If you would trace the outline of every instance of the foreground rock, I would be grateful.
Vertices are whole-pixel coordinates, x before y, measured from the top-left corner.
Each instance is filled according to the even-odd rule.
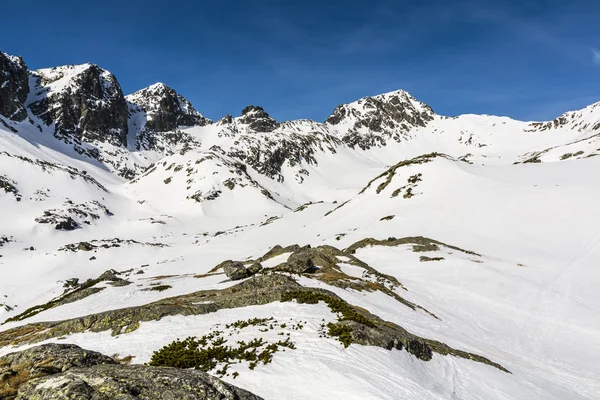
[[[0,358],[0,399],[36,399],[59,400],[66,399],[92,399],[96,400],[121,399],[177,399],[188,400],[216,399],[257,400],[261,398],[251,393],[228,384],[201,371],[139,365],[132,366],[119,364],[110,357],[69,344],[50,344],[36,347],[20,352],[12,353]]]

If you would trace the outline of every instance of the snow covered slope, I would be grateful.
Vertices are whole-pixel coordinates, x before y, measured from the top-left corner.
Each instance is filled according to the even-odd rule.
[[[238,115],[211,122],[173,89],[159,83],[125,97],[114,74],[92,64],[29,71],[21,59],[0,53],[0,323],[0,355],[46,342],[72,343],[110,355],[132,356],[136,365],[150,361],[154,352],[177,339],[207,335],[232,347],[261,338],[260,352],[282,340],[290,340],[267,363],[218,362],[208,372],[267,399],[399,399],[600,399],[600,317],[599,273],[600,233],[597,205],[600,201],[600,138],[600,102],[548,122],[526,122],[486,115],[441,116],[403,90],[366,98],[337,107],[325,123],[306,120],[277,122],[260,106],[248,106]]]

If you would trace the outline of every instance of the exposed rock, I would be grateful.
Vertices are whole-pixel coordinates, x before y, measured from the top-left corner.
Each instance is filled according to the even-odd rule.
[[[78,346],[70,344],[45,344],[14,353],[10,353],[0,358],[0,399],[14,399],[21,385],[31,379],[61,373],[75,367],[88,367],[105,364],[109,365],[117,363],[112,359],[99,353],[82,349]],[[51,397],[26,397],[22,391],[18,398],[25,399],[43,399]]]
[[[9,119],[15,121],[22,121],[28,116],[24,106],[29,90],[29,76],[27,67],[21,58],[8,55],[0,51],[0,114]]]
[[[213,123],[208,119],[202,116],[187,99],[180,95],[173,89],[162,83],[157,83],[125,97],[129,103],[129,114],[132,125],[136,131],[137,142],[135,147],[139,150],[157,150],[171,155],[174,148],[179,146],[185,149],[199,145],[192,136],[177,129],[183,126],[203,126]]]
[[[20,388],[17,400],[34,399],[59,400],[79,399],[84,400],[135,399],[196,400],[257,400],[262,399],[249,392],[226,383],[201,371],[137,365],[102,365],[83,369],[77,368],[58,375],[39,378],[28,382]]]
[[[420,252],[434,251],[439,250],[439,246],[441,246],[467,254],[479,257],[481,257],[481,255],[472,251],[463,249],[456,246],[451,245],[432,239],[421,236],[414,237],[399,238],[391,237],[387,239],[381,240],[370,238],[363,239],[349,246],[345,251],[353,255],[358,249],[371,246],[394,246],[410,244],[413,245],[413,251]]]
[[[293,253],[288,259],[286,263],[281,264],[275,268],[277,271],[295,273],[295,274],[310,273],[314,272],[318,270],[318,268],[316,268],[312,258],[314,253],[309,249],[303,249]]]
[[[86,399],[95,400],[128,399],[217,400],[259,400],[260,398],[251,393],[224,382],[201,371],[139,365],[121,365],[111,358],[96,352],[85,350],[75,345],[63,344],[51,344],[31,348],[21,352],[10,354],[0,358],[0,394],[2,398],[22,400],[40,399],[49,400]]]
[[[259,258],[258,259],[259,262],[263,262],[268,260],[272,258],[285,253],[298,251],[300,249],[300,245],[295,244],[290,246],[285,247],[285,248],[280,245],[276,245],[264,255]]]
[[[408,133],[413,127],[423,127],[433,119],[434,113],[430,107],[423,103],[418,101],[408,93],[402,90],[375,96],[363,98],[355,102],[338,106],[325,122],[334,127],[343,123],[344,127],[351,126],[342,132],[344,141],[351,147],[357,146],[363,149],[367,149],[374,146],[385,146],[387,139],[391,138],[397,141],[401,141],[402,135]]]
[[[108,193],[108,190],[94,178],[88,174],[85,170],[80,170],[71,166],[53,163],[39,159],[33,159],[19,155],[9,153],[5,151],[0,151],[0,155],[7,157],[14,158],[41,170],[41,171],[46,173],[50,176],[54,173],[66,173],[72,180],[80,179],[93,186],[101,192]],[[82,204],[101,204],[96,201],[90,201]],[[65,205],[74,203],[67,201],[66,200]]]
[[[69,220],[74,221],[79,228],[83,225],[90,225],[94,221],[99,220],[102,216],[109,217],[114,214],[104,205],[97,201],[89,201],[80,204],[76,204],[70,200],[66,200],[61,208],[54,208],[44,211],[44,215],[35,219],[35,222],[42,224],[63,224],[63,226],[68,227],[70,223]]]
[[[87,367],[104,364],[117,364],[113,359],[100,353],[83,349],[76,345],[72,344],[44,344],[21,351],[7,354],[7,355],[0,357],[1,362],[0,365],[3,370],[26,365],[31,375],[42,374],[53,374],[66,371],[71,368],[78,367]]]
[[[55,227],[55,229],[59,230],[70,231],[74,230],[80,227],[78,223],[70,217],[67,217],[66,220],[60,221]]]
[[[263,268],[262,264],[259,262],[255,262],[247,268],[248,272],[252,275],[253,275],[261,271]]]
[[[140,322],[157,320],[174,315],[201,315],[224,309],[266,304],[282,300],[288,293],[301,291],[319,293],[343,303],[344,307],[352,309],[353,313],[362,316],[360,320],[370,322],[366,325],[362,322],[341,320],[339,324],[349,325],[353,341],[360,344],[377,346],[390,349],[390,343],[401,343],[405,346],[412,341],[423,343],[434,352],[441,354],[448,354],[488,364],[505,371],[503,367],[483,357],[451,348],[443,343],[419,337],[408,332],[396,324],[383,320],[363,309],[349,305],[332,292],[324,289],[310,288],[303,287],[290,277],[277,274],[258,275],[238,284],[222,290],[207,290],[160,300],[143,306],[108,311],[68,320],[38,323],[26,325],[0,332],[0,346],[33,343],[74,333],[87,331],[98,332],[112,330],[113,335],[129,333],[139,328]],[[429,352],[426,347],[413,345],[415,355],[419,354],[422,359],[426,361]]]
[[[239,119],[240,123],[248,125],[251,130],[258,132],[271,132],[277,127],[277,123],[262,107],[258,106],[249,105],[242,110],[242,114]]]
[[[119,273],[113,270],[108,270],[99,277],[95,279],[89,279],[80,285],[78,278],[68,279],[63,285],[66,289],[64,293],[44,304],[33,306],[21,313],[6,320],[5,322],[18,321],[29,318],[46,310],[84,299],[105,289],[102,287],[94,287],[99,283],[105,281],[109,283],[113,286],[125,286],[132,283],[117,276]]]
[[[37,78],[36,95],[38,99],[31,103],[29,107],[46,125],[50,126],[55,122],[55,129],[54,136],[66,142],[78,144],[95,141],[110,143],[118,146],[127,145],[128,121],[128,108],[120,86],[114,75],[94,64],[86,64],[58,67],[34,71],[33,76]],[[89,154],[97,159],[97,154]],[[79,149],[85,153],[84,148]]]
[[[17,182],[14,181],[5,176],[1,175],[0,176],[0,189],[4,191],[5,193],[13,195],[16,200],[20,201],[22,197],[19,191],[17,186]]]
[[[232,280],[238,280],[246,278],[250,276],[250,272],[246,268],[243,263],[235,261],[227,260],[223,266],[223,269],[226,276]]]
[[[0,247],[3,247],[4,245],[14,241],[12,236],[0,235]]]
[[[108,249],[121,247],[123,245],[136,245],[156,247],[168,247],[168,245],[157,242],[146,242],[142,243],[132,239],[126,239],[114,238],[112,239],[92,240],[88,242],[70,243],[58,249],[60,251],[70,251],[74,252],[83,251],[88,251],[100,249]]]
[[[205,118],[193,107],[189,101],[179,94],[173,89],[162,83],[158,83],[127,96],[127,100],[141,108],[146,114],[147,119],[145,125],[147,129],[157,132],[163,132],[172,131],[181,126],[203,126],[211,123],[211,121]]]

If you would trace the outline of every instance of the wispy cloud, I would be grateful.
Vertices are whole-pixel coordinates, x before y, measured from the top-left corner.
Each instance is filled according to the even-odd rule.
[[[596,65],[600,65],[600,50],[599,50],[595,48],[593,49],[592,50],[593,57],[593,61]]]

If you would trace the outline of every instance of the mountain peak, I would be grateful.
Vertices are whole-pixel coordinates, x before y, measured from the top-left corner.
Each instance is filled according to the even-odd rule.
[[[362,148],[368,148],[385,142],[388,138],[393,137],[398,141],[400,133],[404,133],[415,127],[423,127],[433,119],[434,111],[427,105],[417,100],[403,89],[391,92],[362,98],[351,103],[339,105],[327,119],[326,124],[337,128],[351,146],[358,145]]]
[[[145,129],[154,132],[165,132],[174,131],[180,126],[191,126],[198,125],[202,126],[211,123],[211,121],[203,117],[201,113],[196,110],[189,101],[179,94],[172,88],[161,82],[158,82],[125,97],[127,101],[135,105],[146,114],[146,118]]]
[[[160,89],[158,90],[167,89],[171,89],[169,86],[162,82],[157,82],[147,87],[147,89],[151,89],[153,90]]]
[[[86,63],[77,65],[67,65],[36,70],[31,73],[36,79],[33,94],[29,97],[27,106],[48,126],[54,125],[54,136],[68,143],[91,142],[109,142],[116,145],[127,145],[127,123],[128,109],[121,88],[115,76],[111,73],[95,64]]]
[[[268,132],[273,131],[277,126],[277,121],[273,118],[260,106],[249,105],[242,110],[241,118],[239,116],[239,122],[248,125],[250,129],[259,132]]]

